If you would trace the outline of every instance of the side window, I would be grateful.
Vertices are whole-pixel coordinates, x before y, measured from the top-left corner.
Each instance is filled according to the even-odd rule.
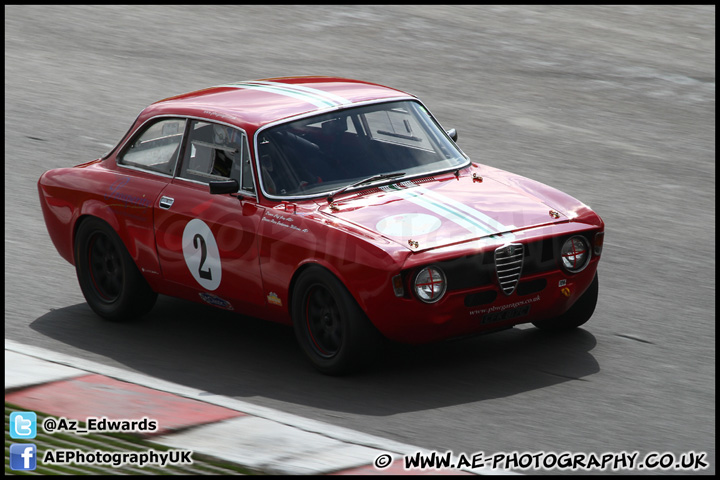
[[[243,191],[254,192],[254,184],[250,167],[249,156],[246,137],[244,133],[229,126],[200,121],[193,121],[191,127],[180,173],[180,177],[205,183],[218,180],[234,179],[238,181]]]
[[[119,164],[170,175],[174,173],[185,125],[185,119],[165,119],[153,123],[142,132],[118,158]]]

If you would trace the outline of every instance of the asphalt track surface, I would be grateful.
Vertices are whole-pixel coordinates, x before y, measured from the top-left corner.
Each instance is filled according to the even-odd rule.
[[[300,7],[250,6],[17,6],[5,6],[5,338],[148,374],[214,395],[228,396],[425,448],[458,453],[531,452],[707,452],[708,473],[715,473],[715,6],[320,6]],[[446,128],[458,128],[460,146],[475,161],[510,170],[562,189],[594,208],[606,222],[605,248],[599,270],[601,292],[595,315],[584,328],[561,336],[547,336],[530,327],[436,346],[390,349],[368,372],[334,379],[317,374],[302,357],[289,328],[163,297],[147,320],[136,325],[101,322],[84,302],[72,267],[58,256],[47,234],[37,198],[36,181],[44,170],[78,164],[99,157],[118,141],[144,106],[167,96],[232,81],[304,74],[335,75],[378,82],[417,94]]]

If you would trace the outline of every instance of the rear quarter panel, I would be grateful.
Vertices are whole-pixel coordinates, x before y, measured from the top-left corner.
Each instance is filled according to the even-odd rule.
[[[64,168],[47,171],[39,178],[38,187],[42,209],[49,235],[60,255],[74,266],[75,258],[73,247],[77,227],[84,217],[92,216],[107,222],[119,236],[134,261],[151,285],[159,279],[161,273],[156,253],[153,228],[153,205],[157,197],[167,183],[164,178],[131,170],[107,168],[102,161],[70,168]]]

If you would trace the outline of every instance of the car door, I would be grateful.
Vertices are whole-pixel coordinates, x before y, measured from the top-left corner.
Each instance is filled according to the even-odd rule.
[[[131,255],[147,280],[155,288],[161,287],[161,273],[156,255],[153,213],[153,207],[163,190],[172,180],[177,163],[187,120],[183,118],[171,117],[163,117],[150,120],[144,124],[122,148],[116,157],[117,169],[108,175],[113,175],[107,181],[109,185],[105,191],[103,199],[112,213],[118,218],[119,233]]]
[[[257,246],[257,232],[264,210],[258,203],[255,195],[246,133],[227,125],[196,120],[190,120],[186,142],[176,177],[163,191],[155,207],[155,227],[157,251],[164,278],[173,284],[171,294],[205,302],[218,307],[233,310],[249,306],[264,304]],[[210,194],[209,186],[210,181],[226,181],[235,179],[241,187],[236,194]]]

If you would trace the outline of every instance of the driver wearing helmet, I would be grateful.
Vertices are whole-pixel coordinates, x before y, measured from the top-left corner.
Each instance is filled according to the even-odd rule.
[[[230,140],[231,135],[228,127],[221,125],[213,124],[213,144],[219,148],[214,148],[215,158],[213,163],[212,174],[228,178],[230,178],[233,162],[233,158],[238,151],[237,145],[231,143]]]

